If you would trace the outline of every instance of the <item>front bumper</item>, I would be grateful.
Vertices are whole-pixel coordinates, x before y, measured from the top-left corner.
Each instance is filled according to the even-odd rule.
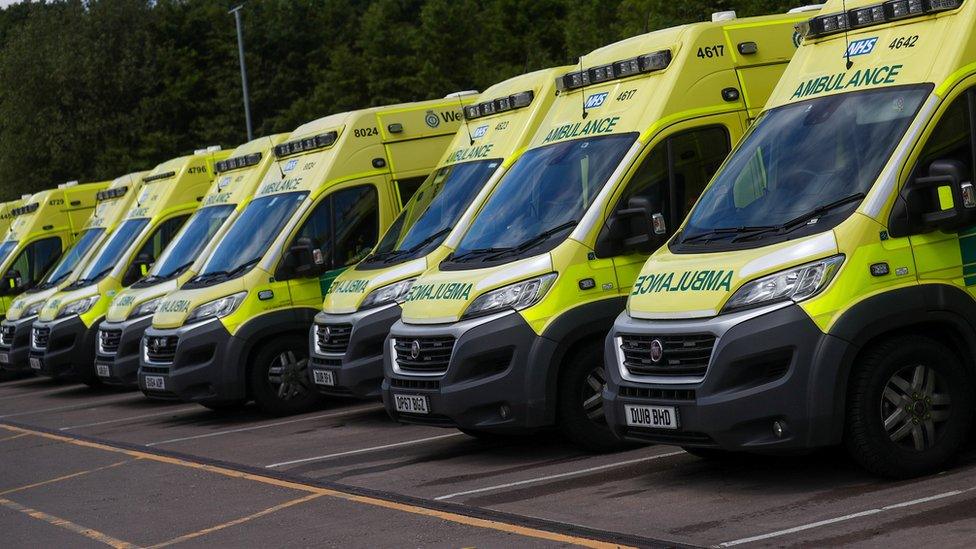
[[[95,337],[101,318],[90,327],[86,326],[78,314],[66,318],[49,321],[37,320],[33,323],[29,356],[32,369],[39,374],[51,377],[67,377],[75,379],[94,379],[94,351]],[[41,330],[46,330],[47,336],[46,343],[36,344],[35,334]]]
[[[312,383],[320,393],[332,396],[354,396],[360,398],[380,398],[383,378],[383,353],[385,341],[395,323],[401,317],[401,306],[394,304],[349,314],[338,314],[318,313],[309,335],[310,354],[309,373]],[[326,327],[342,334],[340,339],[330,335],[330,350],[324,350],[317,342],[317,332]],[[325,379],[321,372],[331,372],[328,378],[334,385],[316,383],[316,379]],[[348,342],[342,347],[346,337]]]
[[[16,320],[4,319],[0,325],[0,366],[0,370],[14,372],[24,372],[30,370],[28,358],[30,347],[30,336],[32,327],[38,316],[36,315]]]
[[[537,335],[518,313],[504,312],[495,315],[443,325],[412,325],[396,322],[384,346],[384,379],[382,387],[384,404],[390,416],[397,421],[449,427],[453,426],[480,431],[516,432],[554,424],[554,404],[547,399],[547,377],[543,368],[550,363],[556,347],[555,342]],[[393,343],[397,338],[412,341],[430,338],[454,337],[454,343],[444,372],[422,374],[401,369],[394,358]],[[429,404],[429,414],[400,413],[396,410],[395,395],[424,396]]]
[[[226,360],[230,347],[238,342],[216,318],[174,329],[147,328],[140,344],[140,366],[138,372],[138,384],[140,389],[148,398],[197,402],[224,402],[242,398],[245,393],[245,381],[237,364],[230,364],[231,360]],[[176,338],[177,342],[172,357],[164,360],[151,360],[147,352],[147,340],[160,337]],[[147,376],[153,378],[151,384],[147,384]]]
[[[792,304],[779,305],[702,320],[654,321],[635,319],[622,312],[606,340],[607,383],[604,392],[604,408],[608,423],[618,437],[636,441],[739,450],[789,452],[839,443],[843,419],[836,404],[844,400],[841,363],[851,344],[822,332],[799,306]],[[716,338],[704,377],[693,380],[636,375],[623,365],[620,336],[680,337],[712,333]],[[627,405],[675,407],[679,429],[655,429],[628,425]],[[786,427],[780,435],[774,434],[773,422]]]
[[[96,372],[102,382],[111,385],[135,388],[137,384],[137,377],[140,364],[141,344],[144,333],[151,326],[152,315],[119,322],[103,321],[99,328],[95,346],[95,366]],[[112,344],[106,348],[107,339],[103,335],[112,333]]]

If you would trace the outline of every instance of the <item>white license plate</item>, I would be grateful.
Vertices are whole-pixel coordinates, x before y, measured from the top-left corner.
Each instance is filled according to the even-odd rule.
[[[335,386],[335,379],[334,372],[330,370],[313,370],[313,377],[314,383],[318,385]]]
[[[34,357],[30,357],[29,360],[29,364],[30,368],[36,370],[40,370],[42,367],[42,362],[40,358]]]
[[[626,422],[628,426],[663,429],[669,429],[673,430],[678,429],[679,425],[677,411],[674,407],[656,406],[645,406],[625,405]]]
[[[5,352],[1,353],[0,354],[0,363],[2,363],[6,364],[10,362],[9,358],[9,354]]]
[[[96,372],[99,377],[110,377],[110,369],[108,365],[104,364],[96,364]]]
[[[146,389],[157,390],[165,390],[165,378],[161,376],[144,376],[144,384]]]
[[[419,414],[429,414],[429,410],[428,397],[421,395],[403,395],[395,394],[394,397],[396,409],[399,412]]]

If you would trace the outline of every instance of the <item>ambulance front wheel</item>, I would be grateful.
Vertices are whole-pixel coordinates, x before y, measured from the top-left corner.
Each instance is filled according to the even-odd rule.
[[[592,452],[610,452],[632,447],[633,443],[621,441],[611,432],[604,416],[602,395],[606,380],[606,374],[601,345],[590,345],[578,352],[574,352],[569,356],[559,379],[557,420],[559,429],[566,438],[577,445]]]
[[[265,343],[255,353],[249,369],[249,380],[254,399],[261,409],[269,414],[278,416],[298,414],[308,411],[315,407],[321,400],[320,394],[312,387],[308,373],[308,346],[306,338],[294,336],[274,337]]]
[[[909,478],[938,472],[950,464],[966,441],[972,424],[974,407],[972,373],[966,371],[957,355],[942,343],[924,336],[908,336],[887,339],[869,348],[855,363],[848,391],[845,431],[845,444],[852,458],[866,469],[881,476],[896,478]]]

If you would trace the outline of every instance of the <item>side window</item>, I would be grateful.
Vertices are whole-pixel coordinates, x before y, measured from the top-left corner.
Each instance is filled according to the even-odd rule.
[[[658,144],[644,159],[635,172],[619,202],[616,209],[625,208],[632,197],[643,197],[650,201],[653,212],[659,212],[664,216],[669,232],[673,232],[687,214],[711,178],[729,153],[731,146],[728,132],[722,127],[710,127],[679,133]]]
[[[35,241],[27,245],[21,252],[11,266],[11,272],[16,276],[18,288],[28,288],[34,286],[46,273],[50,269],[60,256],[62,251],[61,239],[56,236]]]
[[[361,260],[375,245],[379,236],[378,199],[376,189],[372,186],[361,186],[340,191],[333,195],[334,240],[333,269],[351,265]]]
[[[136,255],[137,258],[143,257],[147,259],[151,262],[158,258],[167,245],[171,242],[189,216],[183,215],[165,221],[159,226],[149,239],[145,242]]]
[[[297,234],[296,240],[303,237],[310,238],[319,248],[328,262],[330,269],[340,268],[357,262],[364,257],[376,243],[379,231],[377,190],[371,185],[363,185],[342,190],[325,197],[315,208]]]
[[[407,178],[395,181],[399,192],[402,208],[418,190],[427,178],[426,176],[421,176],[419,177]]]
[[[732,190],[732,197],[735,209],[745,208],[766,194],[768,187],[768,176],[767,161],[763,150],[760,146],[735,181]]]
[[[966,174],[971,177],[973,170],[974,155],[973,142],[973,130],[971,122],[970,103],[970,97],[973,92],[969,92],[955,99],[943,115],[923,148],[914,170],[915,177],[927,175],[930,164],[937,160],[953,160],[961,162],[966,168]]]

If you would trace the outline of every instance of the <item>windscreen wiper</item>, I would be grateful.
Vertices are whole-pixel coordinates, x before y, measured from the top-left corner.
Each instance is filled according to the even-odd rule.
[[[449,233],[454,228],[448,227],[432,234],[417,244],[405,250],[392,250],[384,260],[387,261],[406,255],[410,255],[415,253],[439,238]]]
[[[545,242],[557,234],[561,232],[576,226],[579,220],[571,220],[554,227],[546,230],[531,238],[526,240],[521,243],[484,258],[486,260],[494,259],[511,254],[517,254],[537,246]]]
[[[694,242],[705,239],[711,240],[717,238],[723,238],[729,236],[737,236],[745,234],[753,234],[766,230],[778,228],[777,226],[744,226],[740,227],[732,227],[711,229],[704,232],[681,238],[681,243]]]
[[[510,248],[501,248],[489,247],[487,248],[480,248],[469,250],[459,255],[453,255],[449,256],[449,261],[458,261],[480,255],[499,252],[508,250]]]
[[[862,199],[866,196],[864,192],[858,192],[818,207],[812,210],[787,221],[780,225],[758,232],[740,236],[731,241],[734,242],[748,238],[753,238],[757,236],[771,232],[776,232],[780,234],[784,234],[789,232],[794,229],[807,224],[815,220],[834,209]]]

